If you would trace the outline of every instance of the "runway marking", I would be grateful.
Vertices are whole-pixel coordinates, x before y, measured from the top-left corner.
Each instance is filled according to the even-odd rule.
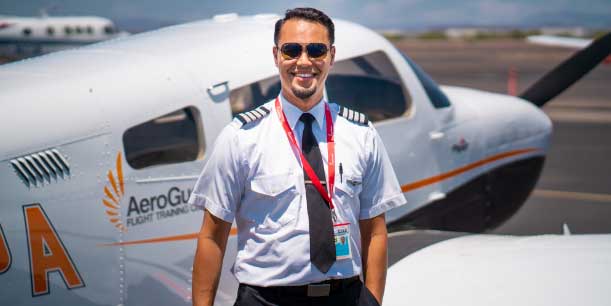
[[[424,234],[428,236],[438,236],[442,235],[459,236],[464,234],[465,235],[469,234],[470,233],[454,232],[444,231],[440,230],[420,229],[411,229],[407,230],[403,230],[394,232],[389,232],[388,234],[388,238],[391,238],[404,236],[419,235]]]
[[[549,109],[544,111],[553,121],[560,122],[590,123],[611,123],[611,111],[591,110],[577,110],[555,109]]]
[[[583,109],[594,108],[607,109],[611,109],[611,102],[607,101],[587,100],[567,100],[563,101],[555,101],[547,105],[542,109],[546,110],[552,108],[576,108]]]
[[[604,100],[565,100],[563,101],[555,101],[546,105],[543,109],[545,110],[551,108],[576,108],[583,109],[594,108],[607,109],[611,109],[611,102]]]
[[[590,193],[552,190],[535,189],[532,194],[534,196],[546,198],[562,199],[579,200],[591,201],[600,202],[611,203],[611,194]]]

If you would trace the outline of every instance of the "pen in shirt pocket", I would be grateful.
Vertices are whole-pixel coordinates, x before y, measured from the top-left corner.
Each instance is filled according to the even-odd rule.
[[[343,169],[341,161],[339,164],[340,183],[343,183]]]

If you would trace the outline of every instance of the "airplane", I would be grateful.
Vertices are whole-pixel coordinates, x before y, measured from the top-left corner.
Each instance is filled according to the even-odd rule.
[[[49,16],[43,11],[39,17],[24,17],[0,15],[0,54],[20,57],[37,55],[98,42],[108,39],[130,35],[128,32],[118,30],[112,21],[106,18],[94,16]]]
[[[23,305],[189,305],[193,256],[203,212],[187,202],[190,192],[220,131],[239,113],[249,111],[277,96],[280,86],[271,55],[272,34],[277,15],[240,16],[226,13],[207,20],[174,26],[0,66],[0,107],[5,115],[0,124],[0,160],[6,169],[0,173],[0,304]],[[408,203],[387,213],[389,229],[404,227],[481,233],[491,230],[510,217],[523,204],[537,181],[550,143],[552,123],[539,108],[596,65],[573,61],[609,53],[611,34],[576,54],[518,97],[437,84],[405,54],[376,32],[351,22],[336,19],[336,61],[326,82],[326,98],[368,115],[383,140]],[[236,229],[231,231],[215,305],[232,305],[238,285],[229,270],[236,255]],[[357,195],[359,186],[338,186],[348,194]],[[560,77],[562,86],[554,86]]]
[[[390,233],[391,251],[383,305],[455,305],[459,306],[512,305],[587,305],[600,306],[609,305],[610,299],[608,289],[611,267],[611,234],[588,234],[572,235],[566,228],[563,235],[513,236],[482,234],[471,234],[429,231],[424,234],[413,231]],[[414,252],[407,252],[393,248],[392,239],[400,239],[404,241],[426,240],[431,244]]]

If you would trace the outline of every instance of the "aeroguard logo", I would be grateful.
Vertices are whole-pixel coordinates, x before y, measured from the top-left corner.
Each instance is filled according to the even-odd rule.
[[[124,176],[122,166],[122,156],[120,152],[117,155],[115,168],[108,171],[107,175],[108,181],[104,187],[104,195],[102,202],[105,212],[110,222],[121,232],[126,232],[128,228],[176,217],[194,212],[201,211],[198,207],[187,203],[191,193],[190,189],[182,189],[176,186],[171,186],[163,190],[157,190],[158,194],[137,197],[132,195],[128,197],[125,194],[125,189]],[[126,203],[122,208],[121,203]]]
[[[105,213],[108,217],[110,222],[119,230],[123,232],[128,231],[121,220],[120,207],[121,200],[125,192],[121,158],[121,153],[119,152],[116,159],[116,167],[114,175],[111,169],[107,172],[108,182],[104,188],[105,197],[101,200],[106,209]]]

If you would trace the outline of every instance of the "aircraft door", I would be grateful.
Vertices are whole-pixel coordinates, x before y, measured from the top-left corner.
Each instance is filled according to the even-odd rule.
[[[154,289],[156,303],[177,305],[190,304],[190,274],[195,245],[196,233],[201,225],[202,215],[201,210],[187,203],[193,186],[202,167],[206,146],[204,134],[202,108],[194,106],[186,106],[169,112],[128,128],[121,137],[125,158],[117,154],[117,163],[112,172],[118,176],[113,179],[109,177],[108,188],[112,190],[113,180],[117,186],[121,180],[126,183],[121,202],[121,217],[117,224],[124,238],[117,247],[121,248],[125,255],[125,264],[128,271],[126,281],[128,294],[126,300],[128,304],[150,299],[150,292]],[[118,175],[121,162],[124,169],[122,178]]]
[[[124,152],[117,153],[117,159],[123,159],[123,170],[125,189],[121,204],[120,228],[123,234],[123,241],[119,244],[125,255],[127,297],[126,304],[150,301],[151,290],[155,292],[155,304],[190,305],[191,272],[197,237],[203,217],[202,210],[187,203],[191,191],[204,165],[207,152],[211,149],[218,134],[233,119],[229,105],[230,93],[229,82],[221,81],[207,87],[193,86],[199,79],[193,78],[174,82],[174,86],[157,88],[158,97],[167,97],[168,102],[159,104],[159,109],[165,109],[137,123],[127,125],[120,139]],[[235,254],[236,244],[229,242],[227,251],[229,260],[225,265],[221,287],[229,293],[219,292],[219,298],[234,299],[238,284],[228,272]],[[171,79],[180,79],[179,75]],[[113,185],[109,178],[108,185]]]

